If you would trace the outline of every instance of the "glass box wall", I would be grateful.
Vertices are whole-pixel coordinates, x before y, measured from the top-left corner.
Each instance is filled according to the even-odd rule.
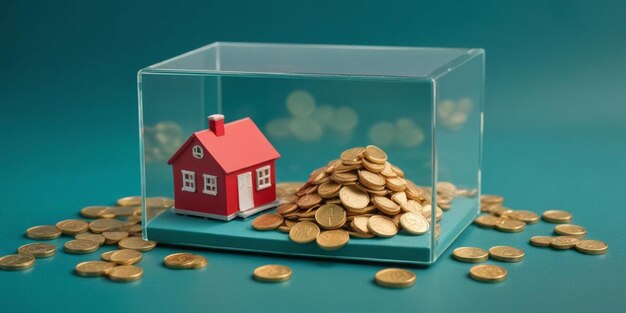
[[[332,251],[321,249],[314,244],[299,245],[289,241],[287,234],[254,231],[250,223],[263,212],[246,219],[237,218],[229,222],[178,215],[170,211],[151,210],[149,201],[144,201],[144,233],[149,239],[168,243],[285,254],[431,264],[471,221],[478,211],[484,53],[479,49],[444,49],[217,43],[141,70],[138,75],[141,142],[142,195],[148,198],[160,196],[174,197],[174,175],[168,161],[193,133],[208,128],[207,115],[223,114],[226,124],[249,116],[281,156],[275,163],[276,185],[287,182],[305,182],[313,171],[338,159],[343,151],[353,147],[378,146],[386,152],[389,162],[403,170],[405,178],[424,188],[420,189],[439,206],[428,207],[427,202],[418,203],[420,207],[401,211],[414,210],[430,219],[430,229],[426,234],[415,236],[401,230],[391,238],[351,238],[345,248]],[[354,216],[349,210],[344,229],[356,233],[349,225]],[[251,151],[231,151],[233,158],[256,153]],[[374,209],[363,216],[386,215]],[[391,192],[383,196],[391,199]]]

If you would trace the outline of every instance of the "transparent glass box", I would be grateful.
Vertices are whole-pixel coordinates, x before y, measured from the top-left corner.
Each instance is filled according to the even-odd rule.
[[[236,43],[217,42],[143,69],[138,72],[138,104],[139,110],[141,182],[144,238],[163,243],[244,251],[318,257],[420,264],[433,264],[479,212],[485,53],[480,49]],[[207,115],[224,114],[226,124],[249,116],[280,154],[275,166],[276,183],[306,181],[312,171],[339,157],[341,152],[355,146],[377,145],[386,152],[390,162],[403,170],[406,178],[428,189],[433,202],[443,207],[441,221],[436,221],[437,214],[429,214],[431,228],[425,235],[415,236],[402,231],[392,238],[351,239],[345,247],[331,251],[321,249],[315,243],[299,244],[290,241],[288,234],[277,231],[256,231],[250,226],[255,217],[234,219],[229,222],[175,214],[172,210],[153,209],[151,197],[174,197],[173,172],[167,161],[193,132],[208,129]]]

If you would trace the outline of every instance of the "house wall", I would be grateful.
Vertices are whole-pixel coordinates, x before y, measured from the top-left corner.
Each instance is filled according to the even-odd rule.
[[[186,210],[214,214],[227,215],[226,195],[227,185],[224,172],[215,160],[203,146],[204,154],[202,159],[195,158],[192,154],[192,150],[195,145],[200,145],[196,137],[188,146],[172,165],[173,170],[175,205],[176,208]],[[186,170],[195,172],[196,192],[183,191],[182,175],[181,170]],[[202,174],[217,175],[217,195],[215,196],[203,193],[204,185],[204,180]]]
[[[226,184],[229,191],[234,191],[227,194],[227,209],[228,215],[239,211],[238,186],[237,175],[247,172],[252,172],[253,198],[255,207],[265,204],[276,200],[275,160],[271,161],[265,162],[229,174],[226,178]],[[271,180],[271,187],[259,191],[257,190],[256,169],[270,164]]]

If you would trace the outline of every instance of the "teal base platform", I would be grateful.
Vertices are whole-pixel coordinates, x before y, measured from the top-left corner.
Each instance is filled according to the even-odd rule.
[[[441,233],[433,249],[431,249],[431,239],[432,227],[430,232],[421,236],[413,236],[401,231],[395,236],[391,238],[350,239],[349,244],[339,250],[329,251],[319,248],[314,242],[309,244],[298,244],[289,240],[288,234],[277,231],[258,231],[253,229],[251,224],[256,215],[246,219],[237,218],[228,222],[176,214],[170,209],[148,222],[146,234],[147,239],[168,244],[276,254],[354,260],[416,264],[433,264],[437,258],[471,222],[477,213],[477,209],[468,209],[468,205],[475,204],[474,200],[459,198],[454,201],[457,207],[445,212],[441,223]]]

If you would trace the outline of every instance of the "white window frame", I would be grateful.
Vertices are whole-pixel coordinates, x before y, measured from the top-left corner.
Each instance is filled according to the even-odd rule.
[[[267,165],[256,169],[256,179],[257,191],[265,189],[271,187],[272,184],[271,179],[271,170],[270,165]]]
[[[217,176],[207,174],[203,174],[203,178],[204,184],[203,193],[208,195],[217,196],[218,191],[217,190]]]
[[[196,191],[195,172],[191,171],[183,170],[181,170],[182,176],[182,190],[185,191],[190,192],[194,192]]]
[[[199,145],[195,145],[192,149],[192,154],[195,158],[199,159],[202,159],[204,155],[203,148]]]

